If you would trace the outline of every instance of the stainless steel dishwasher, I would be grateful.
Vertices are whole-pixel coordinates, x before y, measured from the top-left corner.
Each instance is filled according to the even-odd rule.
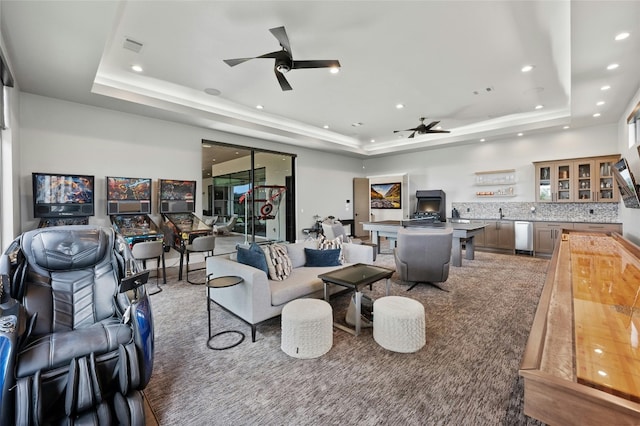
[[[515,249],[516,253],[519,251],[526,251],[533,255],[533,223],[528,221],[515,221]]]

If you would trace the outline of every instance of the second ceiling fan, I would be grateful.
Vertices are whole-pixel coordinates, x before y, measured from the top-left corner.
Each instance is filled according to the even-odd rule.
[[[281,50],[268,53],[255,57],[231,59],[226,59],[223,61],[232,67],[252,59],[265,58],[275,58],[274,71],[281,88],[284,91],[293,90],[284,75],[284,74],[293,69],[316,68],[339,68],[340,64],[338,60],[305,60],[301,61],[293,60],[289,39],[283,25],[269,30],[279,42],[282,48]]]
[[[395,130],[394,133],[409,131],[413,131],[407,138],[414,138],[416,133],[420,135],[422,134],[435,133],[451,133],[447,130],[433,129],[440,121],[433,121],[427,125],[423,124],[426,117],[420,117],[421,124],[416,127],[411,129],[401,130]]]

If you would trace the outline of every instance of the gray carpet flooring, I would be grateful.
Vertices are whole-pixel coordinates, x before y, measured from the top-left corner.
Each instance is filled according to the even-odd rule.
[[[155,355],[153,376],[145,394],[161,425],[535,425],[540,424],[522,414],[522,384],[518,376],[518,369],[546,273],[548,259],[477,252],[475,260],[463,260],[463,268],[452,267],[448,281],[442,285],[449,293],[423,284],[406,293],[408,285],[399,282],[394,273],[391,294],[414,298],[425,305],[427,344],[414,354],[393,353],[381,347],[372,339],[372,328],[357,337],[335,329],[333,349],[320,358],[305,360],[291,358],[280,349],[280,317],[269,320],[258,327],[257,341],[252,344],[248,325],[213,304],[212,324],[213,330],[241,330],[248,336],[239,346],[225,351],[209,350],[206,345],[207,332],[206,288],[177,281],[172,272],[162,292],[152,296],[155,330]],[[343,319],[351,295],[343,294],[331,300],[335,318]],[[365,291],[375,299],[384,295],[384,285],[381,281]],[[393,268],[392,255],[379,255],[376,264]]]

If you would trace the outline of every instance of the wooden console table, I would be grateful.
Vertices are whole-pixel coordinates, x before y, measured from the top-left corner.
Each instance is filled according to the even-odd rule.
[[[521,365],[520,374],[524,380],[524,414],[550,424],[575,425],[597,424],[640,425],[640,248],[617,234],[565,230],[556,245]]]

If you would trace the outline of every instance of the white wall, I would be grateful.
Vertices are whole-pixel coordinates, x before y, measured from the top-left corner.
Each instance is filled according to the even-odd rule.
[[[202,139],[297,154],[297,224],[299,237],[304,237],[300,229],[312,226],[314,213],[352,219],[352,212],[345,209],[345,199],[352,199],[352,180],[355,175],[361,175],[362,160],[205,129],[24,93],[20,97],[20,205],[20,232],[36,228],[38,220],[33,218],[31,172],[77,173],[95,175],[96,215],[89,220],[92,224],[109,225],[105,204],[106,192],[105,176],[144,176],[156,180],[160,178],[196,180],[198,188],[203,189],[201,174]],[[195,211],[201,211],[203,197],[197,197]],[[158,223],[161,219],[155,214],[151,217]]]
[[[618,124],[618,149],[621,154],[629,163],[630,169],[636,179],[636,183],[640,183],[640,155],[638,151],[638,144],[636,143],[629,147],[629,141],[627,123],[627,118],[631,113],[640,101],[640,89],[632,98]],[[619,216],[623,224],[623,232],[625,237],[636,244],[640,244],[640,209],[633,209],[624,207],[621,203]]]
[[[407,173],[409,180],[408,188],[411,208],[415,209],[415,190],[426,190],[441,189],[446,193],[448,213],[452,202],[484,201],[489,202],[495,199],[478,199],[475,194],[480,188],[474,186],[476,172],[509,169],[515,169],[517,182],[515,189],[517,195],[507,201],[534,201],[534,161],[540,161],[614,154],[619,153],[617,128],[615,124],[577,129],[559,130],[558,132],[518,137],[492,142],[491,141],[450,148],[445,148],[406,153],[385,157],[365,160],[366,169],[381,174]]]

